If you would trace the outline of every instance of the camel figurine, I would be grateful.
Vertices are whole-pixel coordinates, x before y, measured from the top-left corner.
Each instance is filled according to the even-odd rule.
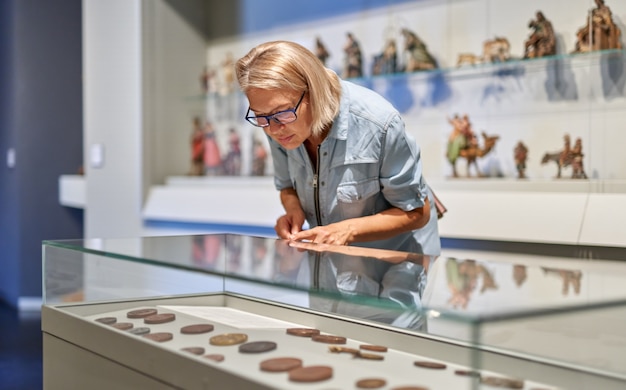
[[[467,114],[463,116],[456,115],[447,121],[453,126],[453,130],[449,137],[448,142],[446,156],[452,167],[454,177],[458,177],[456,166],[456,160],[460,157],[466,158],[467,164],[467,176],[470,177],[470,167],[473,163],[476,169],[478,177],[484,176],[478,168],[477,159],[486,155],[494,148],[499,136],[488,136],[484,131],[481,134],[484,140],[482,149],[479,145],[477,137],[473,130]]]

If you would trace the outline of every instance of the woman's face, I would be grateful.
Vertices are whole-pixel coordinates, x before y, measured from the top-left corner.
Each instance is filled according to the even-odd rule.
[[[308,94],[305,94],[301,102],[296,111],[297,119],[293,122],[286,124],[280,124],[271,119],[268,126],[263,128],[266,134],[286,149],[294,149],[298,147],[305,141],[312,136],[311,127],[312,120],[308,102]],[[247,91],[247,97],[249,101],[250,111],[248,115],[265,116],[271,115],[284,110],[294,109],[302,96],[302,92],[286,89],[267,90],[254,88]]]

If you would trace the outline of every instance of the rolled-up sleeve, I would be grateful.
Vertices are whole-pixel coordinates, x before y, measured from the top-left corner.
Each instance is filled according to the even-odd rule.
[[[293,187],[293,185],[290,178],[287,152],[282,148],[274,141],[269,137],[268,138],[274,169],[274,180],[275,188],[279,191],[283,189]]]
[[[405,124],[398,114],[394,114],[387,124],[380,171],[380,181],[384,197],[392,206],[408,211],[424,206],[427,195],[427,187],[422,175],[422,166],[419,147],[415,141],[405,130]]]

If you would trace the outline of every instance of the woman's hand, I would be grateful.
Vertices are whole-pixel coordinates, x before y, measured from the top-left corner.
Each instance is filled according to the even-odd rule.
[[[305,221],[305,216],[303,212],[292,212],[294,213],[289,213],[282,216],[277,219],[275,227],[275,230],[279,238],[284,239],[292,240],[292,236],[302,231],[302,227]]]

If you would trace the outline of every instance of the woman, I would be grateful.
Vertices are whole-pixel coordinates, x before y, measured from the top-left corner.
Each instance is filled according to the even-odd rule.
[[[235,68],[238,81],[249,102],[246,119],[255,126],[262,127],[269,139],[275,173],[275,184],[286,213],[277,220],[275,228],[279,237],[284,239],[341,245],[357,244],[363,246],[399,250],[436,255],[440,250],[436,213],[431,192],[423,179],[419,148],[407,133],[398,111],[387,101],[371,90],[340,79],[334,72],[326,68],[311,51],[293,42],[277,41],[261,44],[237,61]],[[306,220],[311,229],[302,230]]]

